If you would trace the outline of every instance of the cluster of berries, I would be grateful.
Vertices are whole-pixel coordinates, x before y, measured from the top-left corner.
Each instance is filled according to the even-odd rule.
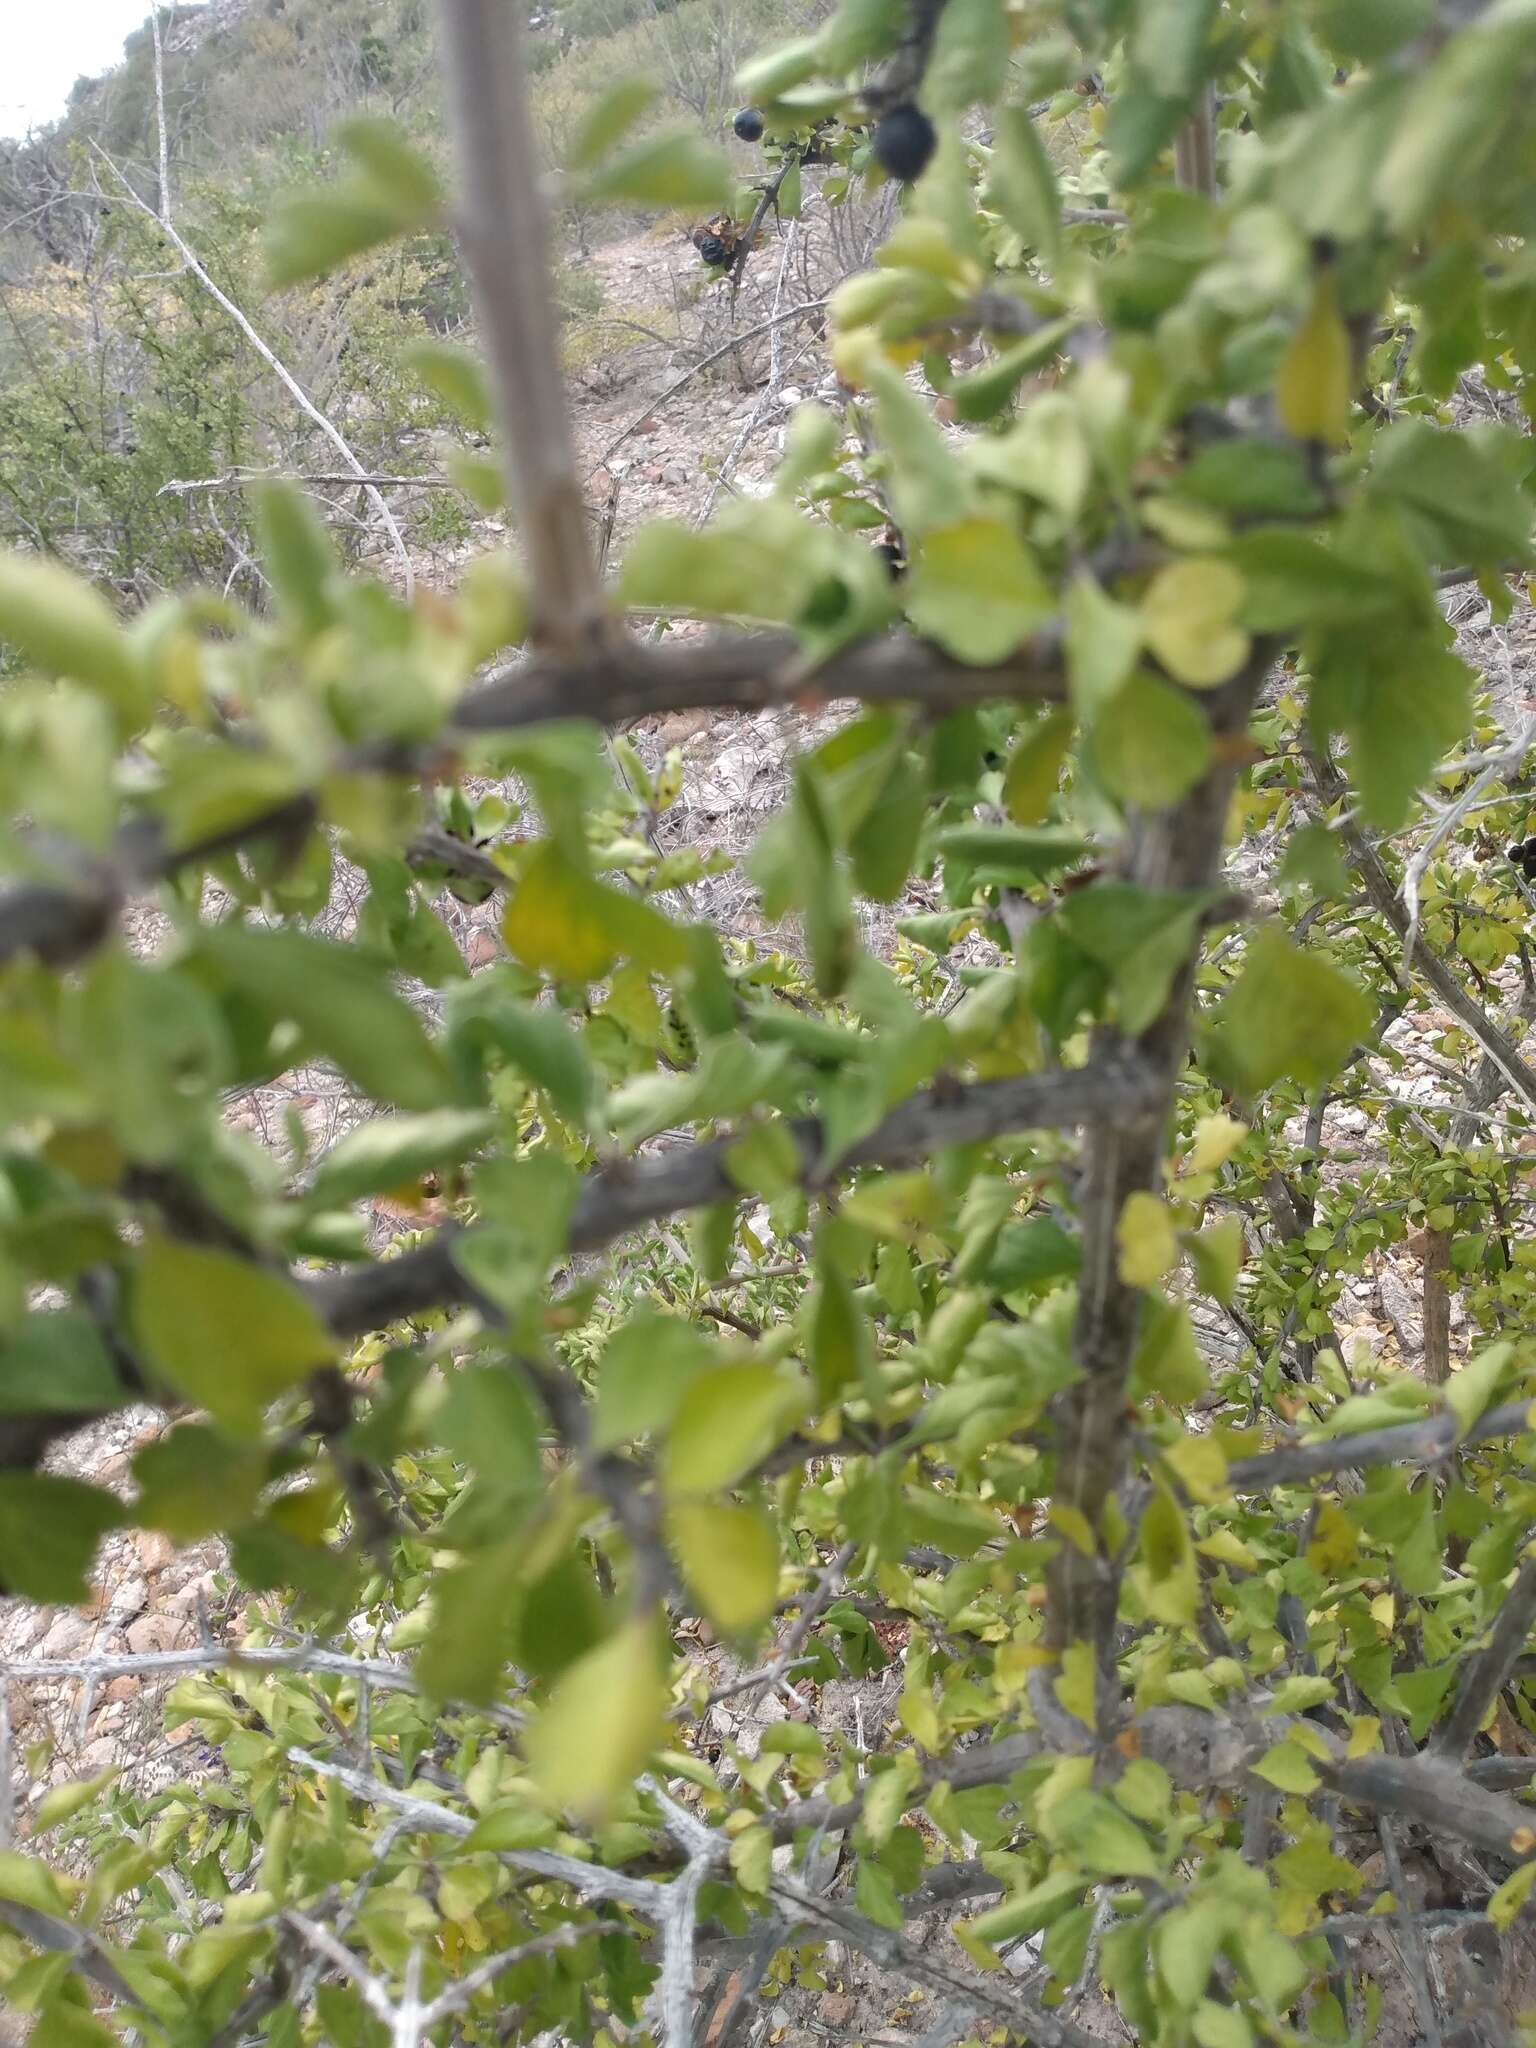
[[[1536,883],[1536,835],[1508,846],[1506,850],[1509,860],[1521,869],[1528,883]]]
[[[889,176],[908,183],[919,177],[931,158],[937,142],[930,119],[914,104],[900,104],[887,111],[876,124],[872,138],[873,153]],[[745,107],[735,115],[732,125],[737,138],[748,143],[758,143],[766,132],[763,114],[757,107]]]

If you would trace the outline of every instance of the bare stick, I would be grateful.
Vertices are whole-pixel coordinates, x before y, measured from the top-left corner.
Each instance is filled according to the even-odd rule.
[[[550,275],[547,228],[527,96],[523,55],[524,11],[501,0],[441,0],[442,48],[463,186],[457,230],[472,283],[507,451],[509,483],[530,568],[536,640],[559,651],[589,648],[604,638],[606,613],[583,502],[560,359]]]
[[[338,485],[352,487],[365,484],[381,488],[413,488],[435,490],[456,490],[462,488],[453,479],[445,477],[374,474],[360,476],[350,472],[314,472],[248,471],[207,478],[171,480],[159,487],[155,496],[177,495],[249,488],[250,483],[273,480],[310,485]]]
[[[367,481],[369,472],[332,421],[325,415],[254,327],[244,312],[215,282],[177,230],[139,197],[112,159],[93,142],[92,147],[111,172],[127,201],[155,222],[180,256],[182,263],[233,322],[287,390],[306,417],[327,437],[367,494],[390,539],[401,566],[403,585],[408,600],[414,592],[414,574],[408,550],[394,516],[376,486]]]
[[[158,212],[161,223],[169,228],[172,218],[172,205],[169,169],[168,135],[165,108],[163,48],[158,0],[152,0],[151,15],[158,150],[159,185],[158,190]]]

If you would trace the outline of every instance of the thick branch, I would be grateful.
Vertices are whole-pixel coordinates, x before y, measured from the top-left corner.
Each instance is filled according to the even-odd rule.
[[[1431,1746],[1435,1755],[1457,1760],[1465,1754],[1524,1651],[1536,1616],[1536,1558],[1527,1557],[1500,1607],[1491,1635],[1482,1651],[1463,1667],[1454,1706]]]
[[[856,1167],[915,1164],[943,1146],[975,1142],[1011,1131],[1072,1127],[1092,1120],[1135,1121],[1152,1095],[1152,1083],[1145,1067],[1132,1056],[1087,1067],[964,1085],[935,1086],[898,1105],[871,1134],[830,1165],[824,1160],[821,1125],[814,1119],[798,1119],[789,1126],[798,1147],[802,1185],[812,1188]],[[575,1209],[568,1243],[572,1251],[596,1251],[636,1227],[683,1210],[742,1198],[725,1165],[734,1140],[685,1145],[668,1154],[589,1178]],[[310,1297],[337,1335],[358,1335],[409,1314],[465,1302],[473,1291],[453,1263],[453,1235],[445,1232],[421,1249],[368,1267],[332,1274],[309,1284]]]
[[[1532,1430],[1533,1403],[1527,1399],[1491,1408],[1465,1432],[1454,1412],[1447,1408],[1402,1425],[1348,1435],[1309,1444],[1294,1444],[1234,1462],[1227,1481],[1236,1493],[1252,1494],[1344,1471],[1362,1470],[1391,1463],[1435,1464],[1461,1446],[1500,1437],[1524,1435]]]
[[[1112,1025],[1095,1032],[1093,1061],[1141,1059],[1158,1075],[1157,1095],[1140,1117],[1095,1126],[1084,1149],[1082,1224],[1083,1261],[1074,1348],[1082,1377],[1051,1404],[1058,1454],[1053,1494],[1080,1512],[1097,1533],[1105,1505],[1123,1480],[1127,1445],[1127,1387],[1140,1325],[1143,1292],[1120,1275],[1117,1226],[1129,1196],[1159,1188],[1176,1079],[1188,1054],[1188,1011],[1196,954],[1192,947],[1157,1018],[1135,1037]],[[1255,651],[1246,669],[1214,697],[1209,710],[1217,743],[1207,774],[1179,804],[1133,823],[1125,868],[1128,880],[1146,890],[1208,890],[1220,873],[1224,830],[1236,768],[1236,749],[1219,743],[1240,733],[1274,652],[1267,644]],[[1102,1549],[1089,1556],[1065,1543],[1051,1566],[1049,1632],[1054,1645],[1086,1638],[1098,1651],[1107,1705],[1110,1691],[1108,1656],[1118,1601],[1119,1565]]]
[[[471,280],[507,452],[511,493],[530,567],[535,636],[541,644],[565,652],[589,647],[601,640],[606,610],[589,538],[561,365],[539,166],[526,90],[524,11],[502,0],[440,0],[442,51],[463,186],[457,232]]]
[[[1004,698],[1059,702],[1067,689],[1058,635],[1044,632],[1004,663],[981,669],[952,661],[922,640],[902,632],[850,647],[807,676],[796,642],[788,635],[724,635],[659,651],[639,642],[623,642],[600,656],[587,652],[565,661],[540,656],[499,673],[464,693],[449,727],[450,738],[520,730],[558,717],[621,723],[672,710],[706,707],[749,710],[849,700],[917,703],[938,712]],[[138,818],[123,829],[108,860],[76,854],[63,880],[20,882],[0,892],[0,963],[26,953],[54,967],[83,958],[107,939],[126,900],[185,868],[235,848],[307,829],[316,814],[312,798],[300,795],[210,839],[176,850],[164,846],[155,819]],[[418,764],[409,750],[369,747],[342,758],[337,767],[408,772]]]

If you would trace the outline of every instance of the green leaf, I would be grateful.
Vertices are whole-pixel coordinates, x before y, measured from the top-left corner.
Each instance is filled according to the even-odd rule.
[[[135,1336],[154,1371],[173,1389],[236,1431],[256,1432],[270,1403],[335,1357],[335,1343],[312,1307],[286,1278],[230,1254],[161,1237],[147,1239],[132,1280],[132,1320]]]
[[[1137,610],[1110,597],[1091,577],[1081,574],[1074,578],[1066,599],[1066,649],[1073,702],[1081,718],[1091,724],[1108,701],[1129,681],[1142,646],[1142,619]]]
[[[756,1628],[772,1614],[778,1596],[779,1544],[777,1532],[770,1518],[756,1507],[680,1501],[668,1509],[666,1531],[687,1579],[715,1627],[733,1635]]]
[[[889,904],[898,900],[904,892],[927,812],[928,790],[921,771],[904,746],[897,750],[881,790],[850,836],[849,849],[856,885],[867,898]]]
[[[973,1919],[969,1924],[972,1934],[991,1944],[1003,1943],[1036,1933],[1050,1924],[1064,1911],[1080,1902],[1089,1882],[1083,1872],[1075,1869],[1064,1869],[1050,1873],[1038,1883]]]
[[[1021,238],[1027,248],[1038,251],[1051,265],[1058,260],[1060,241],[1060,202],[1054,169],[1040,141],[1034,122],[1021,106],[1005,106],[996,111],[992,154],[987,166],[985,193],[987,203],[996,209]]]
[[[1218,510],[1242,513],[1251,518],[1300,518],[1322,509],[1322,497],[1304,451],[1289,443],[1234,436],[1201,449],[1177,476],[1175,487],[1181,496],[1189,497]]]
[[[1018,878],[1041,879],[1077,863],[1093,849],[1093,842],[1071,828],[1056,826],[1027,828],[968,825],[947,828],[937,835],[936,848],[948,860],[962,862],[979,870],[985,877],[1009,880]]]
[[[1154,1285],[1170,1271],[1178,1260],[1178,1238],[1166,1204],[1158,1195],[1139,1189],[1127,1197],[1116,1223],[1119,1278],[1128,1286],[1147,1288]]]
[[[1450,194],[1467,190],[1504,139],[1509,119],[1523,119],[1536,51],[1536,30],[1527,7],[1516,5],[1490,10],[1485,22],[1475,22],[1449,38],[1436,57],[1415,79],[1404,104],[1393,141],[1375,167],[1374,198],[1395,233],[1411,234]]]
[[[1507,1341],[1494,1344],[1483,1350],[1452,1374],[1443,1391],[1446,1404],[1457,1418],[1460,1434],[1464,1437],[1493,1402],[1507,1375],[1514,1356],[1514,1346]]]
[[[164,1531],[179,1543],[191,1543],[245,1520],[254,1509],[267,1475],[267,1460],[257,1448],[235,1444],[217,1430],[198,1423],[182,1423],[143,1447],[134,1457],[133,1470],[139,1493],[134,1516],[144,1526]]]
[[[519,1372],[512,1365],[492,1363],[478,1366],[461,1366],[451,1373],[445,1400],[433,1418],[433,1434],[458,1459],[470,1465],[499,1494],[538,1495],[545,1479],[539,1451],[540,1420]]]
[[[1003,785],[1003,805],[1013,822],[1028,827],[1041,821],[1058,789],[1062,766],[1069,750],[1075,726],[1073,715],[1068,709],[1051,712],[1020,735],[1010,758]]]
[[[66,1920],[70,1917],[69,1903],[54,1874],[42,1860],[10,1849],[0,1849],[0,1898]]]
[[[1234,676],[1249,656],[1249,636],[1235,624],[1246,593],[1242,576],[1229,562],[1211,556],[1180,560],[1156,572],[1141,602],[1141,624],[1147,646],[1174,680],[1195,688],[1210,688]]]
[[[716,1367],[695,1376],[681,1399],[668,1437],[663,1466],[664,1486],[671,1499],[710,1493],[737,1480],[763,1460],[804,1407],[803,1389],[763,1363],[742,1363]]]
[[[443,198],[433,167],[407,143],[394,123],[364,116],[344,125],[337,138],[354,160],[355,171],[333,188],[292,194],[280,199],[269,218],[264,237],[269,280],[277,289],[324,274],[359,253],[435,224]]]
[[[364,1197],[416,1181],[431,1169],[458,1166],[486,1140],[495,1128],[495,1118],[487,1111],[445,1109],[416,1114],[374,1119],[348,1133],[319,1159],[305,1197],[310,1205],[317,1208],[347,1205]]]
[[[528,1581],[528,1541],[520,1529],[492,1547],[474,1554],[455,1569],[439,1573],[433,1586],[430,1626],[415,1663],[418,1682],[431,1699],[486,1704],[495,1699],[512,1658],[523,1595]]]
[[[907,583],[906,610],[915,627],[961,661],[978,665],[1000,662],[1054,615],[1053,597],[1012,522],[996,517],[980,516],[929,530],[921,540]]]
[[[910,545],[928,531],[954,527],[971,518],[973,489],[955,454],[922,398],[908,385],[902,373],[873,346],[858,360],[858,373],[874,395],[877,432],[882,448],[888,452],[892,463],[891,502],[899,525]],[[1039,584],[1038,572],[1029,571],[1030,592]]]
[[[1470,721],[1473,676],[1465,664],[1426,633],[1382,629],[1330,630],[1313,651],[1312,717],[1322,731],[1346,731],[1351,741],[1349,764],[1367,821],[1388,831],[1402,825],[1417,791],[1466,731]]]
[[[493,1807],[485,1813],[462,1843],[463,1854],[496,1853],[550,1847],[557,1838],[557,1825],[550,1815],[523,1804],[512,1803]]]
[[[86,1573],[93,1562],[100,1537],[125,1519],[123,1508],[109,1492],[73,1479],[44,1474],[0,1471],[0,1581],[11,1595],[43,1603],[82,1603],[87,1597]]]
[[[1208,899],[1192,892],[1146,890],[1132,884],[1103,880],[1070,896],[1057,917],[1074,944],[1111,974],[1121,1025],[1133,1032],[1145,1028],[1162,1010],[1174,980],[1193,949]]]
[[[1148,1612],[1158,1620],[1178,1629],[1192,1626],[1198,1612],[1200,1595],[1196,1557],[1185,1516],[1170,1489],[1157,1484],[1143,1518],[1140,1536],[1142,1558],[1146,1567],[1145,1599]]]
[[[1348,443],[1354,378],[1350,338],[1338,305],[1337,281],[1331,268],[1321,267],[1315,275],[1311,306],[1296,330],[1279,365],[1276,380],[1276,412],[1284,429],[1298,440],[1336,447]]]
[[[1209,724],[1197,705],[1185,694],[1153,676],[1137,672],[1103,709],[1092,727],[1093,758],[1105,787],[1120,800],[1153,810],[1173,805],[1193,787],[1207,770],[1213,751]]]
[[[312,639],[332,626],[337,615],[337,563],[325,528],[312,502],[295,487],[279,480],[253,484],[250,491],[260,555],[271,583],[278,611],[291,631],[302,640]]]
[[[1225,1916],[1207,1903],[1178,1906],[1159,1920],[1153,1930],[1152,1945],[1159,1975],[1176,2005],[1186,2013],[1203,1998],[1215,1960],[1229,1927]]]
[[[34,1832],[44,1832],[76,1814],[98,1797],[120,1774],[120,1766],[110,1766],[92,1776],[65,1782],[52,1787],[39,1802],[32,1819]]]
[[[1185,1304],[1152,1296],[1144,1305],[1140,1335],[1133,1365],[1133,1383],[1137,1392],[1155,1391],[1179,1406],[1199,1398],[1208,1386],[1208,1375]],[[1150,1211],[1145,1212],[1148,1241],[1144,1263],[1137,1270],[1149,1270],[1155,1258],[1167,1256],[1167,1242],[1158,1231],[1155,1235]]]
[[[553,1803],[590,1820],[601,1818],[647,1763],[664,1736],[668,1689],[661,1665],[654,1626],[643,1616],[626,1624],[567,1670],[527,1728],[524,1743],[530,1769],[541,1791]]]
[[[291,929],[259,929],[229,923],[202,929],[201,949],[241,993],[275,1020],[296,1022],[312,1048],[330,1058],[372,1097],[411,1110],[432,1110],[453,1099],[448,1070],[413,1008],[392,990],[385,971],[360,951]]]
[[[670,1426],[691,1383],[717,1361],[719,1346],[692,1323],[652,1308],[642,1308],[610,1337],[598,1363],[596,1399],[592,1425],[593,1447],[604,1451]]]
[[[30,666],[47,676],[67,676],[98,690],[125,717],[138,714],[143,696],[141,680],[126,637],[105,600],[85,580],[53,561],[0,552],[0,644],[10,643]]]
[[[1489,1898],[1486,1910],[1495,1928],[1502,1933],[1507,1932],[1517,1919],[1536,1885],[1536,1858],[1520,1865],[1509,1878],[1503,1881]]]
[[[1283,1792],[1305,1796],[1315,1789],[1321,1780],[1303,1750],[1292,1742],[1286,1741],[1271,1747],[1251,1768],[1254,1773]]]
[[[923,101],[936,114],[957,114],[975,100],[993,98],[1009,61],[1009,39],[1004,0],[949,0],[939,17],[931,56],[923,81]]]
[[[810,1305],[808,1352],[820,1401],[826,1406],[838,1399],[849,1386],[856,1386],[864,1375],[870,1352],[870,1336],[862,1313],[855,1301],[852,1286],[831,1258],[819,1261],[819,1283]]]
[[[494,410],[488,377],[478,356],[461,346],[435,341],[420,341],[412,344],[403,352],[403,360],[463,424],[481,433],[489,433],[494,423]]]
[[[1053,1839],[1070,1849],[1074,1861],[1091,1874],[1106,1877],[1159,1878],[1163,1864],[1139,1827],[1100,1793],[1084,1790],[1069,1794],[1051,1809],[1050,1828]]]
[[[1241,1218],[1229,1215],[1186,1238],[1186,1247],[1193,1260],[1201,1289],[1225,1306],[1230,1304],[1235,1292],[1237,1279],[1246,1255],[1245,1237]]]
[[[594,201],[625,200],[648,206],[706,214],[730,208],[735,184],[726,157],[693,130],[658,136],[633,146],[589,181],[587,195]]]
[[[120,1406],[128,1396],[91,1317],[78,1310],[36,1312],[25,1318],[12,1340],[0,1346],[0,1414],[75,1410],[82,1414]]]
[[[1314,952],[1296,948],[1277,927],[1269,926],[1257,931],[1250,940],[1241,975],[1220,1006],[1216,1026],[1216,1045],[1221,1065],[1244,1093],[1253,1094],[1286,1075],[1310,1088],[1324,1084],[1369,1032],[1375,1020],[1374,1005],[1356,981]]]
[[[1412,530],[1429,556],[1445,564],[1464,561],[1503,569],[1530,561],[1534,504],[1516,480],[1512,465],[1521,459],[1520,443],[1478,438],[1474,432],[1443,430],[1422,421],[1403,421],[1382,429],[1374,444],[1367,486],[1371,496],[1387,499],[1408,513]]]
[[[652,80],[641,77],[628,77],[620,80],[600,94],[582,120],[567,155],[565,168],[571,172],[580,173],[591,169],[637,124],[656,101],[658,89]]]

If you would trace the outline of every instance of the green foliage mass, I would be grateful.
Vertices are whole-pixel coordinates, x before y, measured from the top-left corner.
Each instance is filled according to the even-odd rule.
[[[1536,12],[1336,0],[1189,6],[1182,0],[846,0],[813,31],[752,61],[737,88],[829,204],[878,178],[870,119],[918,103],[939,147],[830,311],[845,404],[796,411],[770,498],[634,536],[598,650],[549,605],[557,519],[524,518],[527,572],[492,554],[423,602],[344,556],[302,492],[273,483],[239,515],[243,581],[152,481],[196,461],[249,462],[274,399],[189,275],[148,277],[160,240],[142,211],[112,218],[106,320],[132,370],[113,389],[57,341],[75,316],[42,302],[14,328],[49,341],[0,400],[7,491],[33,522],[0,563],[0,858],[0,1580],[38,1601],[74,1600],[109,1528],[227,1538],[231,1583],[258,1597],[243,1659],[207,1652],[169,1698],[208,1771],[152,1795],[96,1778],[54,1790],[0,1858],[0,1984],[43,2043],[704,2038],[694,1965],[749,1952],[769,1994],[822,1985],[832,1941],[925,1988],[953,2038],[1223,2048],[1406,2039],[1458,1962],[1393,1872],[1438,1854],[1456,1909],[1515,1940],[1536,1867],[1529,1806],[1534,1248],[1521,1176],[1536,1108],[1527,889],[1481,835],[1525,836],[1526,773],[1451,640],[1438,588],[1475,584],[1500,618],[1532,560]],[[403,350],[458,286],[432,139],[369,122],[298,196],[198,197],[210,266],[243,304],[280,280],[324,310],[344,277],[371,451],[418,423],[513,421],[512,473],[551,479],[562,436],[523,401],[531,362]],[[713,693],[726,703],[837,703],[744,863],[755,937],[699,909],[719,862],[657,844],[681,771],[604,726]],[[702,204],[731,186],[707,141],[661,124],[628,82],[582,106],[567,204]],[[1425,1270],[1426,1372],[1344,1343],[1344,1283],[1404,1247]],[[425,43],[425,22],[294,4],[244,18],[285,78],[306,35],[344,34],[381,92]],[[38,1466],[82,1422],[149,1397],[173,1419],[135,1458],[129,1499]],[[229,1122],[232,1098],[317,1075],[349,1108],[328,1147],[297,1114],[271,1146]],[[1444,1093],[1400,1090],[1399,1012],[1429,993]],[[796,1711],[749,1741],[710,1689],[796,1682]],[[498,904],[499,957],[469,973],[444,892]],[[631,642],[625,607],[715,620],[712,645]],[[823,1688],[886,1672],[868,1721],[817,1713]],[[448,112],[471,159],[496,133],[470,89]],[[420,1216],[377,1257],[362,1204]],[[947,1902],[958,1946],[909,1939],[908,1919]],[[894,580],[866,536],[892,518],[909,566]],[[540,292],[513,245],[468,253]],[[1358,1940],[1388,1915],[1411,1967]],[[139,897],[162,913],[153,946],[122,913]],[[1485,417],[1455,402],[1476,368]]]

